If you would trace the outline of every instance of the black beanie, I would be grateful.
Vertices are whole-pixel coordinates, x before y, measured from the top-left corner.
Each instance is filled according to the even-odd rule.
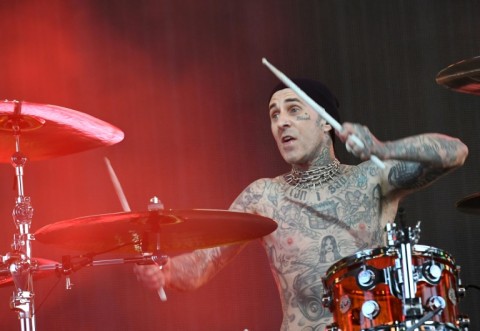
[[[327,113],[340,123],[341,123],[339,113],[338,114],[339,103],[335,96],[332,93],[324,84],[318,81],[310,79],[302,78],[298,78],[294,79],[291,79],[295,84],[311,98],[317,103],[325,109]],[[279,83],[270,93],[269,101],[275,92],[289,87],[283,83]],[[330,135],[333,143],[335,140],[335,133],[333,127],[330,133]]]

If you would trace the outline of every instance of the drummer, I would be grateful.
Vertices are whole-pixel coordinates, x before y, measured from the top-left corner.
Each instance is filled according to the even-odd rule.
[[[458,139],[435,133],[423,134],[392,141],[381,142],[363,125],[352,123],[344,123],[342,132],[337,132],[309,106],[302,101],[291,89],[280,83],[271,93],[268,106],[272,133],[282,157],[292,168],[290,172],[276,177],[259,179],[250,184],[231,205],[230,210],[259,214],[274,219],[278,224],[278,229],[262,239],[279,292],[283,311],[282,331],[321,330],[332,321],[331,314],[321,306],[323,290],[320,278],[335,261],[364,249],[384,246],[384,226],[394,220],[399,203],[405,196],[427,186],[442,176],[463,165],[468,153],[467,147]],[[136,266],[135,271],[138,279],[150,288],[159,289],[163,287],[181,290],[193,290],[203,285],[240,252],[244,245],[236,245],[199,250],[171,258],[161,271],[157,266]],[[293,79],[295,83],[338,121],[338,102],[334,95],[320,82],[307,79]],[[335,135],[363,162],[357,165],[342,165],[336,158],[334,148]],[[380,167],[370,160],[372,154],[384,161],[385,168]],[[349,138],[353,134],[365,144],[362,149]]]

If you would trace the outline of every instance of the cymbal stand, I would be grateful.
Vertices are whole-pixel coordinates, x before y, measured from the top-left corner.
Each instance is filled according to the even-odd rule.
[[[148,209],[152,216],[148,221],[148,231],[144,234],[143,239],[138,245],[139,250],[143,253],[139,256],[130,258],[116,258],[101,260],[94,260],[93,257],[96,254],[88,254],[73,258],[67,255],[62,257],[62,265],[55,264],[42,266],[42,270],[55,270],[57,274],[66,276],[66,290],[71,289],[72,285],[70,279],[71,274],[79,270],[84,267],[88,266],[92,267],[133,263],[141,265],[155,265],[162,269],[167,263],[170,257],[161,251],[161,236],[159,224],[155,220],[155,213],[164,209],[163,203],[155,196],[149,200]],[[161,301],[166,301],[167,297],[163,288],[159,288],[157,292]],[[150,246],[153,242],[154,248],[152,253]],[[128,203],[122,204],[128,206]],[[112,173],[114,173],[112,168]]]
[[[12,213],[13,220],[18,231],[14,236],[12,246],[12,251],[4,258],[9,264],[9,269],[15,285],[15,291],[12,296],[10,307],[18,313],[22,331],[35,331],[33,279],[31,269],[32,246],[33,234],[29,233],[34,210],[31,204],[30,197],[24,195],[23,174],[24,167],[27,161],[27,157],[20,151],[20,123],[15,123],[15,119],[12,128],[15,139],[16,149],[11,158],[11,162],[15,170],[16,177],[17,195],[15,206]]]
[[[163,255],[158,256],[156,255],[145,253],[140,256],[136,256],[128,258],[115,258],[99,260],[95,260],[90,256],[82,256],[77,258],[66,255],[62,257],[63,264],[49,264],[38,267],[39,270],[54,270],[57,274],[68,276],[84,267],[93,267],[126,264],[132,263],[144,265],[154,264],[162,266],[167,262],[167,256]]]
[[[148,222],[154,236],[153,240],[155,243],[155,248],[153,254],[154,259],[153,260],[157,266],[161,269],[163,269],[163,267],[168,261],[168,256],[163,254],[161,250],[161,237],[160,228],[158,224],[150,220],[149,222]],[[154,196],[150,200],[148,207],[149,212],[153,213],[156,211],[163,210],[164,206],[162,202],[157,198],[159,197]],[[160,287],[157,292],[161,301],[166,301],[167,297],[164,288]],[[147,234],[146,241],[142,244],[147,244],[152,239]]]

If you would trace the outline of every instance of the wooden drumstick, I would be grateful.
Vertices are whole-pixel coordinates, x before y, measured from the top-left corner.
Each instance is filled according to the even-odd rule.
[[[106,157],[105,156],[105,160],[109,174],[113,184],[118,197],[122,206],[124,212],[130,212],[131,210],[130,208],[127,200],[120,183],[112,166],[108,158]],[[161,301],[166,301],[167,297],[163,287],[160,287],[157,291],[158,294]],[[162,270],[162,266],[159,266],[159,269]]]
[[[264,57],[261,62],[268,67],[284,84],[290,88],[303,100],[316,111],[318,112],[320,116],[328,122],[333,128],[339,132],[343,131],[342,125],[326,112],[326,110],[311,98],[292,81],[284,74],[267,61]],[[383,169],[385,168],[385,164],[375,155],[371,155],[370,158],[376,165]],[[365,147],[362,141],[356,136],[352,134],[349,137],[356,145],[363,149]],[[349,150],[347,145],[347,150]]]

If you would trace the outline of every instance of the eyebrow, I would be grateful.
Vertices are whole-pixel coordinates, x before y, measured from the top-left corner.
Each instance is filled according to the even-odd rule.
[[[287,98],[289,99],[285,99],[285,103],[290,103],[297,102],[303,104],[303,103],[300,99],[296,98]],[[269,110],[270,110],[275,107],[276,107],[276,103],[274,103],[269,106]]]

